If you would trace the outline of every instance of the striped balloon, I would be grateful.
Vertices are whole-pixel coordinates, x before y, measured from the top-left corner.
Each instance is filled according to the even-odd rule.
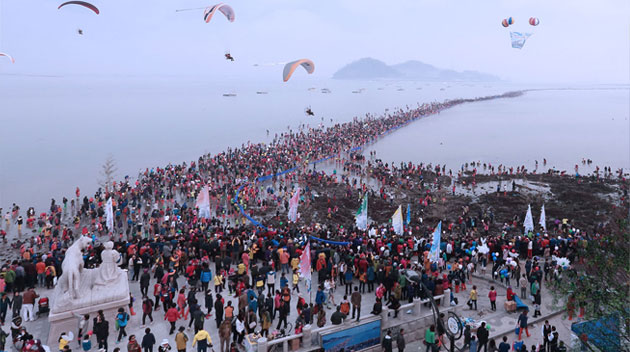
[[[534,17],[531,17],[529,20],[529,24],[533,26],[537,26],[539,23],[539,19]]]
[[[508,24],[510,25],[514,24],[514,21],[512,17],[509,17],[507,20]]]
[[[508,27],[509,25],[507,19],[503,19],[501,23],[503,27]]]

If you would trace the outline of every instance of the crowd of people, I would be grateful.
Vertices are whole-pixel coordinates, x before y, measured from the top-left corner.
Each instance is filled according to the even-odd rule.
[[[49,211],[38,214],[30,207],[23,218],[18,204],[7,213],[3,237],[17,224],[18,241],[12,243],[20,258],[4,263],[0,277],[0,320],[4,324],[8,309],[12,308],[11,339],[26,341],[33,350],[43,348],[27,331],[24,323],[32,319],[36,288],[52,288],[60,275],[64,252],[78,236],[91,236],[94,241],[84,254],[85,268],[99,266],[104,241],[109,239],[123,256],[122,266],[129,269],[131,281],[139,284],[142,297],[130,297],[129,307],[121,308],[115,322],[118,342],[128,341],[128,350],[152,352],[157,340],[148,326],[140,343],[124,329],[135,309],[142,313],[142,325],[151,324],[158,311],[170,326],[169,337],[174,339],[178,352],[198,344],[200,352],[213,344],[207,329],[219,329],[221,352],[239,350],[247,334],[256,332],[268,337],[299,331],[306,324],[341,324],[345,319],[361,319],[362,293],[374,294],[376,299],[370,314],[379,314],[386,306],[397,316],[403,301],[440,295],[448,288],[454,295],[470,289],[470,307],[476,308],[476,292],[469,284],[473,274],[489,273],[507,286],[508,301],[513,292],[512,283],[520,290],[521,298],[532,296],[535,317],[540,313],[542,283],[562,280],[562,269],[556,258],[576,259],[577,247],[605,229],[589,232],[574,229],[568,221],[559,221],[545,231],[521,234],[519,219],[496,219],[491,209],[474,215],[465,206],[459,214],[445,214],[440,259],[432,262],[428,255],[434,225],[422,222],[421,209],[431,206],[443,185],[441,176],[455,176],[442,165],[389,165],[377,160],[368,162],[360,155],[346,152],[418,118],[464,102],[501,97],[495,97],[427,104],[377,118],[372,116],[322,129],[282,133],[270,144],[250,144],[212,156],[206,155],[193,162],[146,170],[134,181],[128,178],[111,184],[88,197],[76,189],[74,197],[52,200]],[[341,183],[347,188],[347,198],[358,200],[366,193],[387,200],[390,188],[417,188],[422,195],[416,201],[421,210],[401,235],[386,224],[375,224],[367,231],[334,223],[334,209],[329,209],[327,224],[285,224],[281,226],[256,227],[247,222],[239,211],[274,212],[277,218],[289,208],[288,200],[296,183],[304,189],[299,204],[307,208],[315,196],[314,189]],[[90,350],[92,341],[101,349],[108,350],[107,339],[112,328],[101,313],[92,319],[82,316],[77,335],[83,350]],[[315,301],[308,303],[300,289],[300,258],[310,237],[310,243]],[[333,155],[345,175],[329,174],[309,168],[309,163]],[[194,202],[204,185],[210,188],[211,217],[200,217]],[[436,346],[443,333],[437,325],[425,339],[428,348]],[[113,228],[106,228],[106,200],[113,202]],[[467,165],[455,173],[459,178],[466,172],[476,174],[478,165]],[[344,287],[344,298],[336,302],[334,295],[337,285]],[[420,281],[412,281],[404,274],[407,269],[419,273]],[[270,177],[277,173],[295,167],[297,171],[278,177]],[[59,350],[69,351],[70,346],[61,336]],[[477,346],[485,346],[483,332],[477,333]],[[295,323],[287,321],[293,308],[298,314]],[[514,170],[501,166],[495,172],[511,174]],[[574,297],[577,306],[585,308],[583,297]],[[239,196],[235,202],[235,190],[244,184]],[[271,178],[266,182],[254,182],[265,175]],[[195,331],[188,337],[184,324]],[[24,224],[32,235],[24,235]],[[293,331],[284,331],[291,323]],[[486,168],[495,173],[494,165]]]

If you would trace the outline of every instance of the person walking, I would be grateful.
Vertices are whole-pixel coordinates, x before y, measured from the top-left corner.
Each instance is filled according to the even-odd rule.
[[[392,352],[393,348],[393,346],[391,334],[391,330],[388,330],[382,341],[382,345],[383,349],[384,352]]]
[[[153,352],[153,346],[155,345],[156,341],[154,334],[152,333],[150,328],[146,328],[145,331],[145,335],[144,335],[142,340],[141,345],[143,352]]]
[[[492,311],[496,311],[496,305],[497,291],[496,291],[494,286],[491,286],[490,290],[488,294],[489,300],[490,300],[491,308]]]
[[[469,309],[477,310],[477,299],[478,297],[476,287],[477,286],[473,285],[472,289],[469,294],[469,299],[468,303]],[[474,309],[473,307],[474,305]]]
[[[128,352],[141,352],[141,347],[138,343],[135,337],[135,335],[130,335],[129,338],[128,345],[127,343],[127,348]]]
[[[142,326],[146,325],[146,318],[149,317],[152,324],[153,320],[152,316],[153,308],[153,301],[147,297],[145,295],[144,300],[142,306],[142,313],[143,311],[142,320]]]
[[[23,298],[17,290],[14,294],[12,301],[12,317],[15,317],[19,316],[21,311],[23,302]]]
[[[33,309],[35,301],[39,296],[35,291],[33,287],[30,287],[23,295],[23,302],[21,310],[21,315],[24,322],[31,321],[35,321]]]
[[[118,309],[118,313],[116,316],[116,321],[118,328],[118,332],[117,343],[121,342],[122,338],[127,336],[126,329],[126,327],[130,317],[128,316],[130,315],[125,312],[124,308],[120,308]]]
[[[478,343],[477,352],[480,352],[483,346],[483,348],[484,352],[487,352],[487,345],[489,337],[489,332],[486,326],[486,322],[482,322],[480,326],[477,331],[477,337]]]
[[[541,333],[543,338],[543,350],[545,351],[549,351],[550,347],[549,341],[548,338],[549,336],[552,332],[552,327],[547,319],[545,322],[541,329]]]
[[[4,325],[6,318],[7,312],[12,303],[5,292],[3,292],[1,297],[0,300],[0,325]]]
[[[397,348],[399,352],[404,352],[404,350],[406,346],[406,344],[404,336],[404,329],[401,328],[398,335],[396,340],[397,344]]]
[[[499,344],[498,349],[499,352],[509,352],[511,347],[509,343],[506,341],[508,340],[507,336],[505,336],[502,338],[502,342]]]
[[[354,319],[356,311],[357,318],[356,321],[358,322],[360,318],[361,308],[361,301],[362,297],[358,290],[358,286],[355,286],[354,291],[351,296],[352,310],[352,319]]]
[[[176,323],[179,317],[179,313],[176,307],[175,308],[175,304],[171,304],[170,308],[167,311],[164,317],[164,320],[167,320],[170,324],[170,330],[169,335],[173,334],[176,329]]]
[[[196,333],[193,339],[192,346],[192,347],[196,347],[194,346],[197,345],[197,351],[200,352],[206,352],[208,346],[213,347],[211,338],[208,332],[202,329]]]
[[[98,348],[107,351],[108,347],[108,343],[107,342],[109,334],[109,323],[101,313],[95,319],[95,322],[93,328],[93,332],[96,336],[98,344]]]
[[[527,297],[527,289],[528,283],[527,278],[525,274],[523,274],[519,281],[521,296],[519,297],[523,300],[525,300]]]
[[[221,295],[222,294],[217,294],[216,300],[214,303],[215,315],[215,319],[217,327],[218,329],[223,319],[224,310],[223,305],[223,299]]]
[[[188,339],[188,336],[184,333],[185,330],[184,326],[180,326],[176,335],[175,338],[176,347],[178,352],[186,352],[186,347]]]
[[[426,330],[424,340],[426,347],[426,352],[432,352],[436,343],[435,330],[435,325],[431,325],[429,329]]]
[[[229,352],[229,348],[230,340],[232,329],[231,322],[228,320],[224,320],[221,324],[219,328],[220,347],[220,351],[223,352]]]
[[[150,281],[151,275],[150,276],[149,271],[146,267],[143,271],[142,275],[140,277],[140,283],[139,281],[142,297],[144,298],[148,296],[148,290],[150,285]]]
[[[527,317],[528,310],[524,310],[519,317],[517,323],[519,327],[518,341],[522,341],[522,335],[524,329],[528,338],[532,335],[528,332],[528,315]]]

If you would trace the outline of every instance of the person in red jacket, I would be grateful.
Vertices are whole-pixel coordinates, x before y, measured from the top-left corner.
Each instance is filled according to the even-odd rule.
[[[496,311],[496,305],[497,291],[496,291],[494,286],[491,286],[490,291],[488,295],[491,305],[491,310]]]
[[[165,314],[165,318],[163,318],[169,322],[171,326],[169,334],[173,334],[176,328],[176,321],[177,321],[179,317],[179,313],[174,304],[172,304]]]

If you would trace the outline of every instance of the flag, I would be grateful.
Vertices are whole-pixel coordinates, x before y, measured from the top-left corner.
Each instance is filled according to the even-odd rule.
[[[355,222],[357,227],[361,230],[367,230],[368,220],[368,202],[367,193],[366,193],[363,198],[361,205],[357,211],[355,217]]]
[[[208,219],[210,218],[210,202],[209,189],[207,185],[202,188],[202,189],[197,197],[196,203],[196,207],[198,207],[199,211],[199,217],[202,217]]]
[[[533,218],[531,210],[531,205],[528,205],[528,208],[524,223],[524,227],[525,233],[526,234],[531,231],[534,231]]]
[[[288,220],[292,222],[296,222],[298,217],[297,215],[299,200],[300,194],[300,190],[298,187],[296,191],[290,200],[289,205]]]
[[[411,213],[410,204],[408,204],[407,206],[406,223],[405,223],[408,227],[411,221]]]
[[[394,228],[394,232],[399,235],[403,235],[403,224],[402,209],[400,205],[396,211],[393,215],[391,219],[392,221],[392,227]]]
[[[113,231],[114,219],[113,208],[112,199],[111,197],[107,200],[105,212],[106,212],[106,225],[107,229],[111,232]]]
[[[310,293],[311,285],[310,286],[311,279],[311,263],[310,246],[310,242],[307,242],[303,252],[300,257],[300,270],[302,275],[307,282],[308,286],[308,290]]]
[[[541,210],[541,213],[539,223],[544,230],[546,231],[546,217],[544,205],[543,203]]]
[[[441,220],[436,227],[433,234],[433,240],[429,255],[429,258],[431,262],[437,262],[439,259],[440,246],[441,236]]]

